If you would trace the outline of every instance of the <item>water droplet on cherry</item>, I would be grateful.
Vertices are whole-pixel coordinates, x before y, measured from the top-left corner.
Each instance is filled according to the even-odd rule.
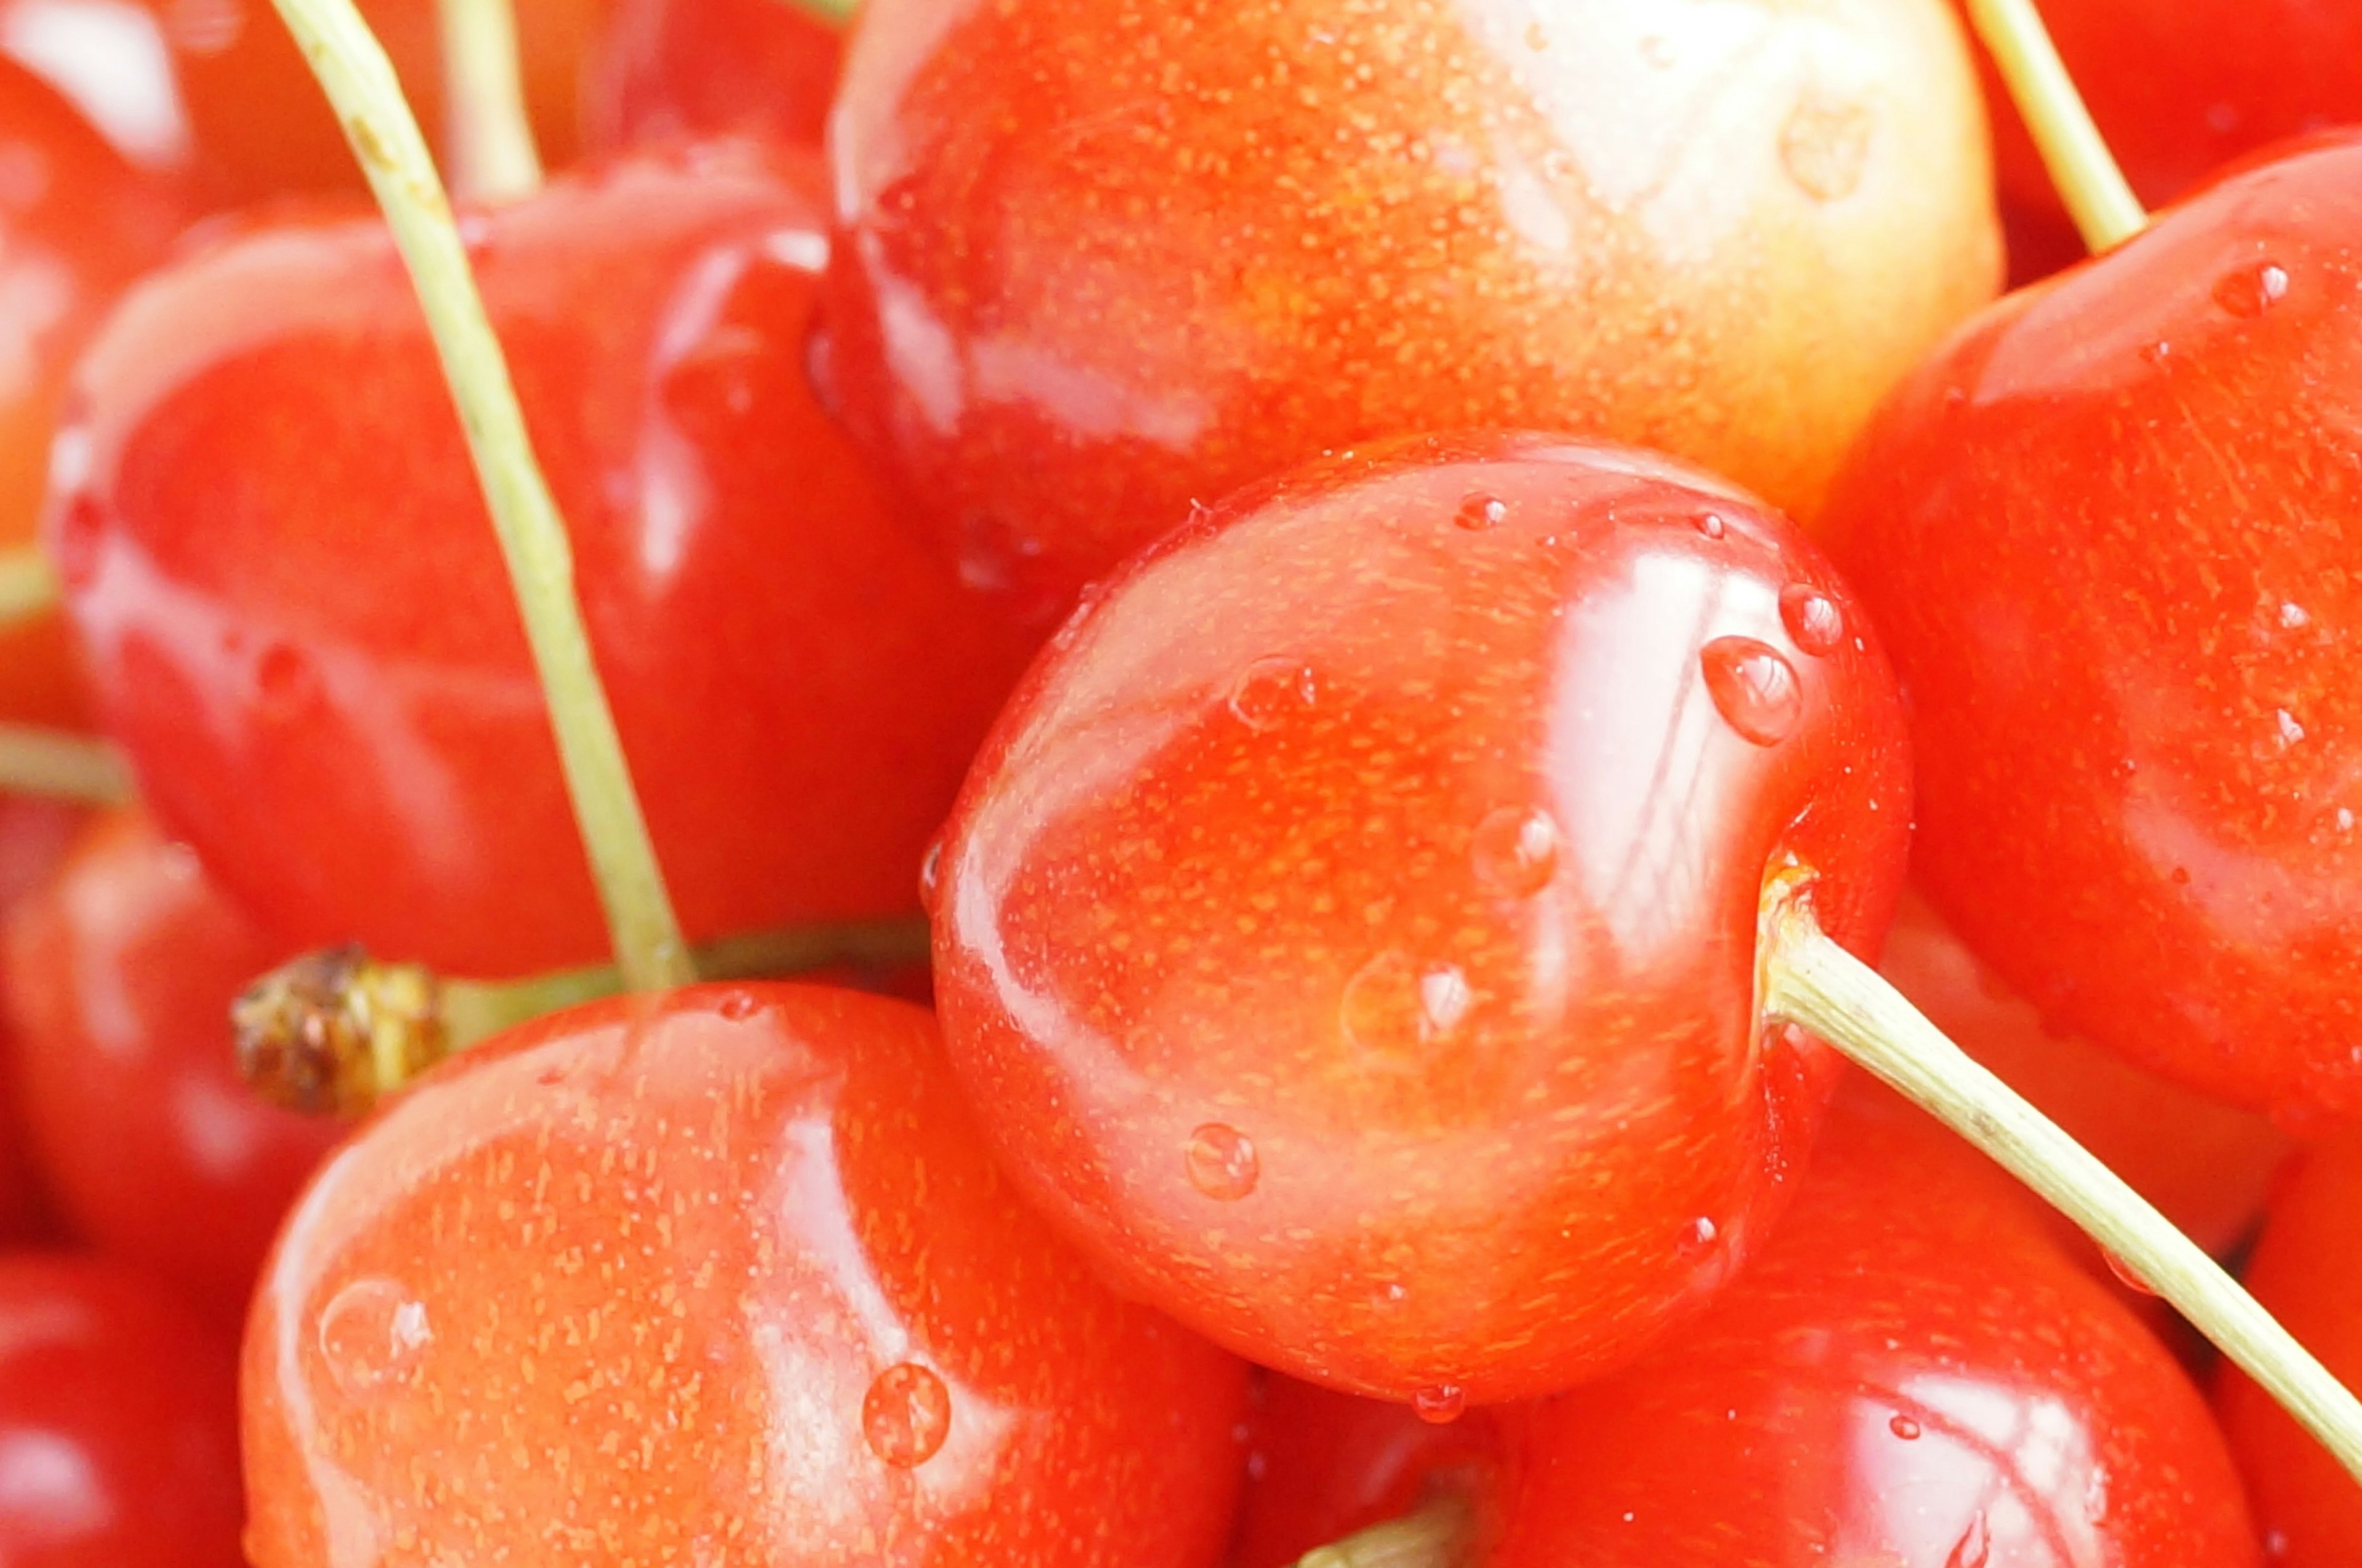
[[[1847,633],[1843,613],[1834,600],[1821,591],[1807,584],[1791,584],[1781,592],[1780,608],[1783,624],[1800,650],[1814,657],[1827,657],[1842,647]]]
[[[2258,317],[2286,296],[2290,284],[2290,273],[2276,263],[2264,260],[2224,274],[2215,284],[2212,293],[2217,304],[2235,317],[2250,318]]]
[[[1544,809],[1504,806],[1490,812],[1477,824],[1471,853],[1476,876],[1490,888],[1513,897],[1525,898],[1540,892],[1550,884],[1557,869],[1562,837],[1556,820]]]
[[[1419,1419],[1432,1425],[1445,1425],[1457,1420],[1465,1412],[1465,1392],[1459,1385],[1442,1384],[1418,1391],[1413,1397],[1413,1410]]]
[[[1897,1439],[1907,1441],[1916,1441],[1921,1437],[1923,1429],[1918,1421],[1906,1415],[1897,1414],[1889,1421],[1889,1429]]]
[[[312,660],[297,647],[285,642],[274,641],[266,645],[255,660],[253,677],[257,714],[265,722],[282,724],[307,718],[318,701],[320,685],[316,668]]]
[[[1708,539],[1719,541],[1727,536],[1727,523],[1718,513],[1709,512],[1701,514],[1694,520],[1694,525],[1702,535]]]
[[[1266,733],[1283,723],[1290,715],[1311,710],[1318,699],[1318,686],[1314,671],[1301,662],[1282,657],[1262,658],[1248,667],[1232,687],[1227,703],[1232,714],[1251,730]]]
[[[425,1307],[393,1279],[373,1276],[353,1281],[337,1291],[322,1313],[315,1331],[320,1352],[338,1389],[348,1398],[361,1400],[381,1397],[409,1382],[416,1375],[433,1338]]]
[[[1685,1254],[1694,1255],[1704,1253],[1713,1248],[1720,1233],[1720,1229],[1711,1218],[1700,1216],[1683,1228],[1681,1248]]]
[[[1507,510],[1507,503],[1497,499],[1482,495],[1472,495],[1463,503],[1455,515],[1454,522],[1460,528],[1473,532],[1485,531],[1496,526],[1506,520]]]
[[[1981,1510],[1973,1516],[1968,1528],[1946,1559],[1945,1568],[1986,1568],[1990,1554],[1989,1527],[1984,1513]]]
[[[1259,1161],[1253,1141],[1234,1128],[1220,1122],[1198,1126],[1192,1133],[1186,1151],[1186,1165],[1190,1182],[1202,1195],[1220,1202],[1236,1202],[1253,1194],[1259,1180]]]
[[[1793,733],[1803,714],[1803,689],[1795,669],[1777,649],[1750,637],[1733,635],[1715,639],[1703,649],[1701,658],[1705,684],[1718,712],[1736,732],[1753,744],[1768,746],[1779,744]]]
[[[922,909],[932,915],[939,902],[941,890],[942,864],[944,853],[944,840],[939,836],[929,844],[923,855],[920,868],[919,889]]]
[[[1368,961],[1347,983],[1341,1006],[1341,1024],[1349,1042],[1361,1050],[1401,1056],[1453,1034],[1469,1011],[1474,999],[1461,970],[1444,964],[1422,970],[1406,954],[1389,949]]]
[[[2102,1255],[2112,1274],[2129,1289],[2145,1296],[2155,1297],[2158,1293],[2132,1266],[2109,1249],[2101,1248]]]
[[[721,999],[716,1010],[723,1019],[732,1021],[745,1021],[756,1016],[762,1009],[761,1001],[750,992],[738,991],[731,993]]]
[[[933,1371],[913,1363],[903,1363],[888,1369],[874,1380],[863,1399],[862,1424],[866,1443],[881,1463],[906,1470],[922,1464],[939,1452],[947,1437],[951,1421],[950,1392]]]

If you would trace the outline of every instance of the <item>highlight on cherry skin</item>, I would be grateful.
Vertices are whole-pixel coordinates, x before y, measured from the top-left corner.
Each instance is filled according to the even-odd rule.
[[[1760,1020],[1754,952],[1767,873],[1792,861],[1814,868],[1814,912],[1835,939],[1873,945],[1898,893],[1910,807],[1901,710],[1869,627],[1815,547],[1760,502],[1671,459],[1556,436],[1427,438],[1341,455],[1231,501],[1120,570],[1062,631],[1006,711],[954,813],[933,887],[937,996],[951,1055],[1013,1177],[1127,1289],[1264,1365],[1434,1410],[1542,1394],[1618,1365],[1700,1307],[1756,1248],[1805,1156],[1835,1061],[1821,1044]]]
[[[943,1064],[929,1014],[900,1001],[811,987],[745,985],[620,999],[541,1019],[448,1063],[385,1110],[330,1160],[291,1219],[249,1323],[243,1370],[249,1554],[255,1568],[297,1568],[360,1550],[404,1563],[461,1560],[490,1540],[541,1562],[774,1563],[949,1562],[1203,1568],[1218,1560],[1240,1479],[1245,1367],[1143,1308],[1119,1300],[1021,1205],[990,1161]]]

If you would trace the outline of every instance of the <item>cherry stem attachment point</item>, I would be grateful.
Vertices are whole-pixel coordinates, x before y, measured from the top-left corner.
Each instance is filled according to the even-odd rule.
[[[790,8],[801,12],[833,29],[842,30],[850,24],[857,7],[857,0],[779,0]]]
[[[408,268],[444,367],[522,611],[526,634],[547,700],[563,768],[624,979],[632,990],[662,990],[695,977],[591,652],[576,594],[570,542],[535,455],[504,358],[475,283],[446,193],[389,60],[350,0],[274,0],[344,127]]]
[[[2033,0],[1967,0],[1972,25],[1997,65],[2061,198],[2090,250],[2096,254],[2111,248],[2147,226],[2147,215],[2105,142],[2053,42]]]
[[[1944,1035],[1875,971],[1825,935],[1810,910],[1807,878],[1793,872],[1773,877],[1764,891],[1760,993],[1766,1016],[1801,1026],[1834,1047],[1982,1150],[2124,1263],[2261,1386],[2353,1474],[2362,1480],[2362,1404],[2213,1259],[2110,1169]]]
[[[525,105],[516,20],[512,0],[438,0],[437,8],[446,83],[447,117],[452,184],[464,200],[494,204],[529,195],[542,184],[544,171]]]
[[[94,806],[117,806],[130,803],[137,796],[127,764],[115,745],[96,737],[31,725],[0,723],[0,792]]]
[[[1469,1542],[1472,1512],[1464,1499],[1446,1494],[1431,1499],[1408,1515],[1374,1526],[1334,1543],[1318,1548],[1299,1559],[1295,1568],[1455,1568],[1465,1559]]]
[[[615,967],[602,965],[502,983],[445,978],[418,965],[376,960],[356,946],[307,954],[258,979],[231,1007],[231,1019],[241,1074],[264,1099],[311,1114],[359,1115],[444,1058],[530,1019],[617,994],[624,987]],[[801,926],[727,938],[695,950],[696,969],[712,980],[781,977],[841,964],[922,962],[929,954],[929,933],[922,918]]]
[[[44,550],[30,544],[0,552],[0,630],[42,618],[56,609],[61,599],[61,585]]]

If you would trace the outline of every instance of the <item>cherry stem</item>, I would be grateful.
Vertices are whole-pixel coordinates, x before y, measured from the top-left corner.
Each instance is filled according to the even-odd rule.
[[[94,737],[32,725],[0,723],[0,792],[96,806],[117,806],[131,803],[137,793],[127,764],[114,745]]]
[[[781,0],[785,4],[840,31],[849,25],[857,7],[857,0]]]
[[[1967,0],[1972,24],[1997,65],[2062,200],[2089,248],[2095,254],[2108,249],[2147,226],[2147,215],[2105,142],[2031,0]]]
[[[1472,1513],[1463,1498],[1441,1494],[1403,1518],[1386,1521],[1305,1554],[1295,1568],[1451,1568],[1465,1557]]]
[[[1766,1014],[1808,1030],[1968,1139],[2069,1218],[2176,1309],[2266,1390],[2356,1476],[2362,1480],[2362,1405],[2232,1277],[2110,1169],[1944,1035],[1875,971],[1824,934],[1809,908],[1806,878],[1792,873],[1774,878],[1765,891],[1760,991]]]
[[[516,21],[511,0],[438,0],[437,7],[446,79],[452,183],[463,200],[490,204],[522,198],[539,188],[544,173],[524,100]]]
[[[602,965],[502,983],[440,977],[422,966],[375,959],[355,946],[304,955],[257,980],[232,1006],[231,1018],[242,1075],[262,1098],[287,1108],[315,1114],[359,1115],[442,1059],[533,1018],[618,994],[624,987],[616,968]],[[809,925],[731,937],[695,950],[697,971],[712,979],[781,977],[840,964],[917,962],[929,955],[929,933],[923,918]]]
[[[274,0],[343,124],[407,266],[442,360],[522,611],[524,627],[547,700],[560,758],[624,979],[635,991],[689,984],[694,976],[591,652],[575,593],[571,545],[532,447],[506,363],[475,284],[449,203],[389,60],[349,0]]]
[[[45,552],[33,544],[0,552],[0,630],[39,619],[56,609],[61,598],[61,585]]]

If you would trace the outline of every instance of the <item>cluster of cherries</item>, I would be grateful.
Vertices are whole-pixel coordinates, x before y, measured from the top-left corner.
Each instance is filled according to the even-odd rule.
[[[923,912],[933,966],[721,981],[545,1011],[459,1053],[356,1122],[270,1105],[238,1076],[231,1003],[282,961],[346,944],[523,999],[596,992],[610,926],[502,551],[411,276],[298,50],[242,0],[0,0],[0,777],[88,732],[127,758],[138,806],[0,801],[0,996],[9,1033],[0,1219],[0,1562],[138,1568],[924,1563],[987,1568],[2343,1567],[2362,1561],[2362,1483],[2112,1258],[1802,1025],[1787,931],[1854,952],[2219,1256],[2332,1371],[2361,1376],[2362,911],[2362,11],[2288,0],[2047,0],[2046,19],[2154,221],[2085,261],[2009,100],[1946,0],[1838,0],[1811,8],[1663,1],[867,0],[849,32],[775,0],[518,0],[527,101],[556,178],[460,208],[458,229],[574,555],[574,590],[679,925],[700,952],[890,949]],[[429,128],[472,123],[425,0],[375,0],[368,13]]]

